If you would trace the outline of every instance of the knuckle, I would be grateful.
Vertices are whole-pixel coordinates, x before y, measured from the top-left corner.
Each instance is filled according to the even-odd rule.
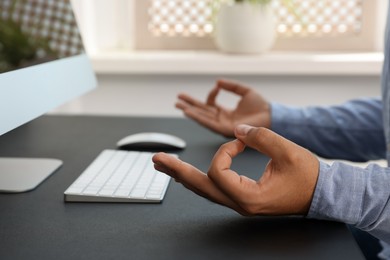
[[[269,131],[265,128],[262,127],[258,128],[258,129],[255,134],[256,141],[260,142],[264,139],[267,138],[268,132]]]
[[[207,172],[207,175],[211,178],[213,177],[214,173],[218,170],[216,166],[212,164],[211,164]]]
[[[225,143],[221,145],[218,150],[216,154],[215,155],[216,157],[226,153],[229,151],[229,143]]]
[[[301,147],[297,146],[297,150],[291,152],[287,154],[288,160],[292,163],[301,165],[302,163],[304,166],[306,159],[307,161],[307,156],[311,153],[307,150]]]
[[[224,151],[223,152],[227,150],[228,150],[229,144],[227,143],[225,143],[220,146],[220,151]]]
[[[295,163],[299,163],[301,160],[301,154],[296,152],[291,152],[293,153],[289,153],[288,156],[289,161]]]
[[[179,160],[178,163],[178,168],[181,172],[182,171],[186,170],[187,166],[187,164],[183,161]]]

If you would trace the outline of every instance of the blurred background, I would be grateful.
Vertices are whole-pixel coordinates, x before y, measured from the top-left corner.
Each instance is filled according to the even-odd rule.
[[[254,88],[270,100],[291,105],[336,104],[352,98],[364,96],[378,96],[380,92],[380,76],[383,57],[383,38],[387,7],[387,0],[283,0],[261,1],[266,3],[251,3],[256,1],[190,0],[71,0],[85,45],[98,78],[100,88],[55,110],[54,113],[73,113],[119,115],[164,116],[181,116],[180,112],[173,107],[178,93],[185,92],[201,99],[205,98],[217,79],[221,78],[235,80]],[[272,27],[263,20],[248,20],[253,11],[240,16],[240,11],[226,10],[222,13],[223,7],[247,4],[246,9],[256,10],[256,4],[266,6],[273,20]],[[254,41],[264,38],[269,33],[273,38],[265,49],[259,50],[250,49],[244,43],[261,46]],[[237,98],[228,94],[223,94],[218,101],[227,106],[234,106]]]

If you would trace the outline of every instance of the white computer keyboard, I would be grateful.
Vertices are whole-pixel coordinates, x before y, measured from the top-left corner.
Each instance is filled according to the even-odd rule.
[[[154,169],[152,159],[153,153],[147,152],[126,151],[112,150],[103,150],[85,170],[69,187],[64,193],[65,201],[70,202],[127,202],[150,203],[157,203],[162,201],[169,183],[170,177]]]

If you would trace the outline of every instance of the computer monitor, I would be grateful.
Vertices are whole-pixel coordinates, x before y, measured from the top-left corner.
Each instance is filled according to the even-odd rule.
[[[81,39],[69,0],[0,0],[0,136],[38,117],[64,103],[87,92],[97,86],[96,79],[89,60],[84,51]],[[0,158],[0,192],[24,192],[35,188],[62,164],[61,160],[46,158]]]

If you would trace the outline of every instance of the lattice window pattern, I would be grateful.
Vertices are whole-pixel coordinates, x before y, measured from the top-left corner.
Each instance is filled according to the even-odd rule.
[[[69,0],[52,1],[50,0],[20,0],[16,1],[12,0],[0,0],[0,22],[10,19],[21,26],[22,30],[30,36],[41,41],[47,42],[52,50],[58,58],[73,56],[84,52],[82,42]],[[37,54],[40,58],[50,54],[47,54],[44,49],[39,49]]]
[[[149,9],[149,29],[155,36],[163,35],[174,36],[178,35],[187,36],[203,36],[211,33],[213,29],[211,21],[212,10],[209,6],[209,1],[205,0],[152,0]]]
[[[279,37],[317,37],[338,36],[355,34],[359,34],[362,28],[363,4],[363,0],[293,0],[289,6],[286,6],[282,0],[273,0],[272,5],[277,21],[276,29]],[[212,11],[210,7],[211,0],[150,0],[150,4],[148,12],[149,18],[148,30],[155,36],[194,36],[203,37],[211,34],[213,30],[212,17]]]

